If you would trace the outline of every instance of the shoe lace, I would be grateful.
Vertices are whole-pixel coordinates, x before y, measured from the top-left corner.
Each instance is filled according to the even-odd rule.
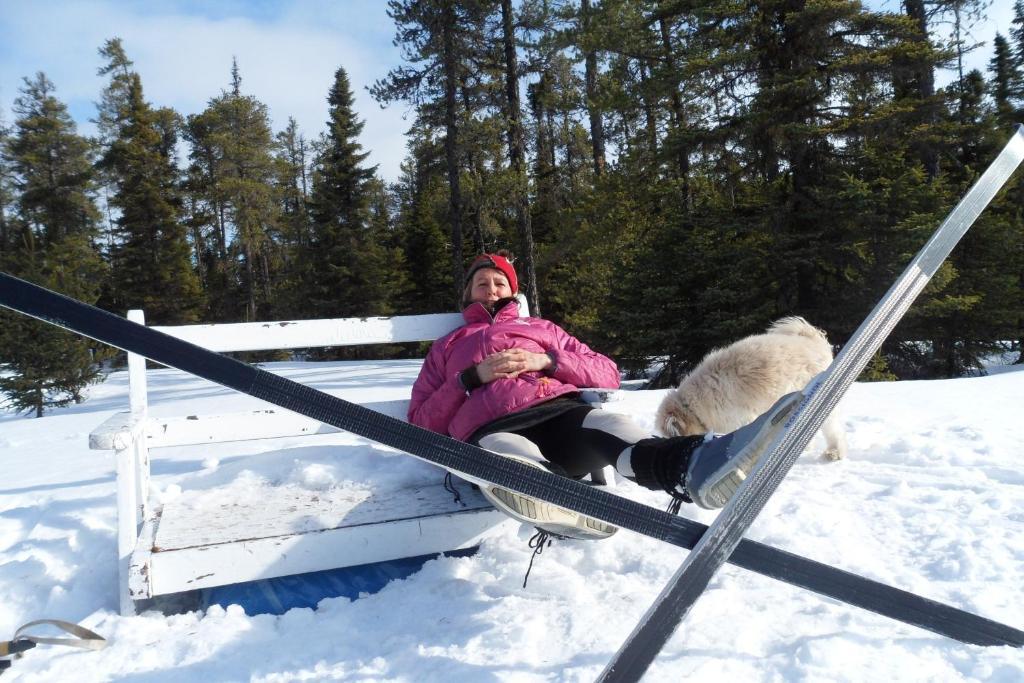
[[[463,501],[460,493],[454,483],[453,475],[449,472],[447,472],[444,481],[444,489],[453,495],[453,501],[458,504],[464,507],[466,506],[465,502]]]
[[[667,492],[672,496],[672,500],[666,508],[666,512],[673,515],[679,515],[683,503],[693,503],[692,499],[687,495],[674,490]]]
[[[685,468],[681,471],[677,472],[673,472],[672,476],[663,478],[664,483],[663,487],[665,491],[672,499],[666,509],[667,512],[673,515],[678,515],[683,503],[693,503],[692,499],[685,489],[686,484],[685,479]],[[680,482],[673,486],[672,482]]]
[[[526,588],[528,579],[535,559],[542,553],[545,547],[550,547],[554,538],[562,538],[562,537],[547,531],[538,528],[537,531],[528,541],[528,547],[533,549],[527,571],[524,577],[523,588]]]

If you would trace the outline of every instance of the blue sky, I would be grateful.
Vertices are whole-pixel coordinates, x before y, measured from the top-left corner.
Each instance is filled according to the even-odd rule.
[[[283,128],[291,115],[307,138],[317,137],[327,117],[326,96],[337,66],[345,66],[352,84],[358,113],[366,123],[361,142],[385,179],[396,180],[405,151],[406,107],[398,103],[382,110],[365,89],[401,61],[398,49],[391,44],[395,28],[386,14],[386,0],[295,0],[291,2],[264,0],[0,0],[0,117],[9,124],[12,119],[10,108],[24,77],[44,70],[86,135],[94,132],[95,103],[106,80],[95,73],[101,62],[96,50],[110,37],[118,36],[142,77],[147,99],[185,114],[201,112],[209,99],[228,86],[232,56],[239,58],[243,91],[268,104],[275,132]],[[986,68],[996,27],[1006,35],[1012,15],[1012,0],[994,0],[988,10],[989,21],[973,29],[973,39],[988,43],[971,55],[967,68]],[[872,0],[867,4],[889,10],[899,9],[899,0]]]
[[[119,37],[141,76],[147,99],[185,114],[201,112],[208,100],[229,86],[232,57],[238,57],[243,90],[268,105],[275,132],[283,128],[291,115],[307,138],[317,137],[327,119],[327,93],[338,65],[349,73],[359,114],[365,122],[362,144],[387,179],[397,179],[399,164],[405,154],[406,109],[401,103],[382,110],[365,89],[401,61],[398,48],[392,45],[394,30],[383,0],[327,0],[287,2],[251,1],[152,0],[148,2],[101,0],[0,0],[0,106],[4,122],[12,122],[11,105],[25,77],[44,70],[84,133],[94,133],[95,103],[106,80],[95,73],[103,62],[96,51],[109,37]]]

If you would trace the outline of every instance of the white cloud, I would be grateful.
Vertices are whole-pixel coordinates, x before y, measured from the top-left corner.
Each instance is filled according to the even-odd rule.
[[[23,77],[44,70],[86,133],[94,129],[85,120],[96,115],[93,106],[106,80],[95,73],[102,61],[96,50],[110,37],[119,36],[142,78],[147,98],[156,105],[173,107],[182,114],[196,113],[229,85],[232,56],[238,58],[244,91],[268,105],[275,130],[281,130],[292,115],[307,138],[316,138],[327,119],[327,94],[339,65],[348,72],[360,118],[366,122],[360,142],[371,154],[367,163],[379,164],[382,177],[395,179],[405,151],[403,109],[399,104],[383,111],[364,89],[400,62],[399,50],[390,44],[394,28],[381,1],[298,2],[279,9],[262,6],[263,16],[238,16],[222,10],[221,15],[210,16],[209,7],[201,6],[192,12],[184,3],[137,4],[108,1],[28,3],[0,0],[0,58],[0,101],[8,111]]]

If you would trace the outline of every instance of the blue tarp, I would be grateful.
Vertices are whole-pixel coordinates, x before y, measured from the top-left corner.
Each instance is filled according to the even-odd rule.
[[[315,608],[322,599],[335,597],[359,598],[361,594],[371,594],[380,590],[392,580],[406,578],[418,572],[425,563],[439,555],[426,555],[416,557],[263,580],[253,582],[202,589],[200,599],[203,610],[214,604],[226,607],[234,603],[242,606],[247,615],[264,614],[282,614],[292,608]],[[478,548],[473,548],[446,552],[445,556],[465,557],[473,555]]]

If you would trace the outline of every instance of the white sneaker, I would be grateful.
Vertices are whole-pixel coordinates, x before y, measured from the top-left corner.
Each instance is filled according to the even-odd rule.
[[[556,506],[541,500],[485,482],[479,482],[481,492],[495,508],[514,519],[560,537],[589,540],[599,540],[612,536],[619,528],[577,512]],[[502,456],[539,469],[547,469],[540,463],[524,456],[503,453]]]

